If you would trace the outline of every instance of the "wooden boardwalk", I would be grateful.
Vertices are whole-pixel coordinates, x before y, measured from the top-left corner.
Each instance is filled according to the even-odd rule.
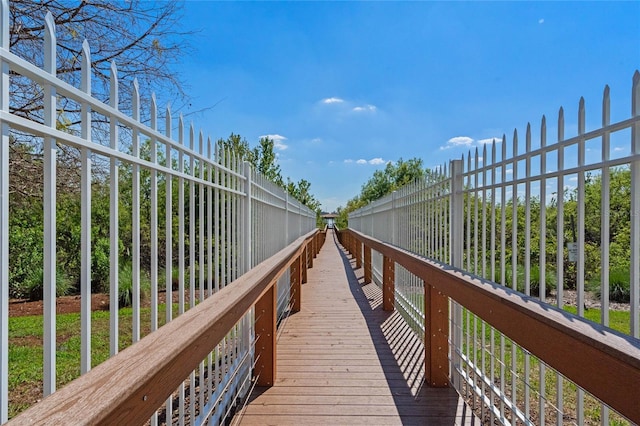
[[[353,264],[336,243],[331,232],[327,236],[327,240],[309,273],[308,282],[302,286],[302,310],[290,316],[279,337],[277,349],[277,380],[273,387],[255,389],[246,408],[234,418],[234,424],[251,425],[339,425],[343,424],[394,425],[433,425],[480,424],[478,420],[453,388],[438,389],[425,387],[423,382],[424,352],[422,343],[395,312],[391,313],[382,311],[382,293],[375,284],[363,285],[362,270],[353,271]]]

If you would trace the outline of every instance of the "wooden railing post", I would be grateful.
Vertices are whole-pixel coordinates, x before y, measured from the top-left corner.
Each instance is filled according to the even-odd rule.
[[[256,321],[255,330],[257,336],[255,346],[257,363],[254,369],[254,377],[257,377],[257,386],[272,386],[276,377],[276,304],[276,282],[274,281],[267,290],[256,303],[255,308],[255,313]]]
[[[395,262],[391,259],[385,256],[383,258],[383,311],[393,311],[395,303]]]
[[[300,260],[301,270],[302,279],[301,283],[307,283],[308,279],[307,274],[308,265],[309,266],[307,257],[308,259],[307,247],[305,246],[302,253]]]
[[[448,336],[449,338],[448,311],[448,297],[430,285],[424,282],[425,318],[425,374],[428,385],[432,387],[448,387],[449,383]]]
[[[312,240],[308,243],[306,250],[308,262],[308,268],[313,268],[313,260],[315,256],[314,253],[314,245],[313,243],[314,239],[310,239]]]
[[[372,274],[371,251],[371,247],[365,245],[364,248],[364,284],[368,284],[372,282]]]
[[[355,239],[355,251],[356,265],[356,269],[361,268],[362,266],[362,243],[359,239]]]
[[[301,297],[302,269],[302,257],[299,255],[290,267],[290,289],[291,311],[294,312],[299,312],[301,309]]]

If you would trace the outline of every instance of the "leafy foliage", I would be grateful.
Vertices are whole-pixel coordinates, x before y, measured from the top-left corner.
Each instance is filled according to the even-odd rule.
[[[347,227],[348,223],[347,217],[349,213],[374,201],[383,197],[401,187],[416,180],[427,177],[431,175],[431,171],[423,168],[423,160],[418,158],[413,158],[406,161],[401,158],[396,162],[389,162],[383,170],[376,170],[371,178],[363,184],[360,194],[349,200],[344,208],[340,206],[337,210],[338,216],[336,223],[339,228]]]

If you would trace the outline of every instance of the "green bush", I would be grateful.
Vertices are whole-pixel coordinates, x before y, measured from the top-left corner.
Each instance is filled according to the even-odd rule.
[[[43,284],[44,280],[44,272],[42,268],[37,268],[28,273],[24,280],[16,288],[19,298],[26,298],[32,301],[44,300],[44,288]],[[70,279],[64,274],[58,271],[56,277],[56,296],[64,296],[70,293],[73,287]]]
[[[609,300],[617,302],[626,303],[630,303],[630,278],[628,270],[620,269],[616,269],[610,272],[609,277],[609,284],[610,288],[609,295]]]
[[[619,267],[611,269],[609,273],[609,300],[614,302],[625,303],[630,303],[630,277],[628,267],[622,268]],[[597,298],[601,298],[601,283],[599,279],[594,280],[588,284],[589,290],[594,292]]]
[[[530,270],[530,294],[537,297],[540,293],[540,269],[538,265],[533,265]],[[547,270],[545,277],[545,297],[551,294],[552,290],[556,289],[556,284],[554,275]],[[518,283],[518,291],[524,292],[524,268],[522,268],[522,279]]]
[[[119,273],[118,298],[120,308],[125,307],[131,307],[133,300],[133,272],[131,263],[125,263],[120,266]],[[146,272],[141,271],[140,276],[140,300],[145,300],[149,297],[151,285],[150,278]]]

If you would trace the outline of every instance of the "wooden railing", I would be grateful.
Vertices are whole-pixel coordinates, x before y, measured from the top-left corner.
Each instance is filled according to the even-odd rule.
[[[313,230],[254,268],[203,302],[103,363],[14,418],[9,424],[64,424],[79,422],[86,424],[144,424],[169,396],[228,333],[251,307],[256,307],[256,363],[253,374],[259,386],[272,386],[276,376],[276,281],[289,267],[291,285],[292,311],[299,310],[301,301],[301,283],[306,281],[306,272],[325,240],[324,231]]]
[[[545,303],[489,281],[484,280],[456,268],[427,259],[367,236],[350,228],[338,232],[339,241],[356,258],[356,267],[360,267],[364,258],[364,282],[371,282],[371,249],[383,255],[383,294],[385,310],[392,310],[394,305],[394,263],[399,264],[424,281],[425,297],[425,380],[432,386],[445,386],[449,383],[448,350],[448,298],[452,299],[525,348],[538,358],[633,422],[640,423],[640,405],[637,400],[640,387],[640,342],[632,337],[618,333],[604,326],[590,322]]]

